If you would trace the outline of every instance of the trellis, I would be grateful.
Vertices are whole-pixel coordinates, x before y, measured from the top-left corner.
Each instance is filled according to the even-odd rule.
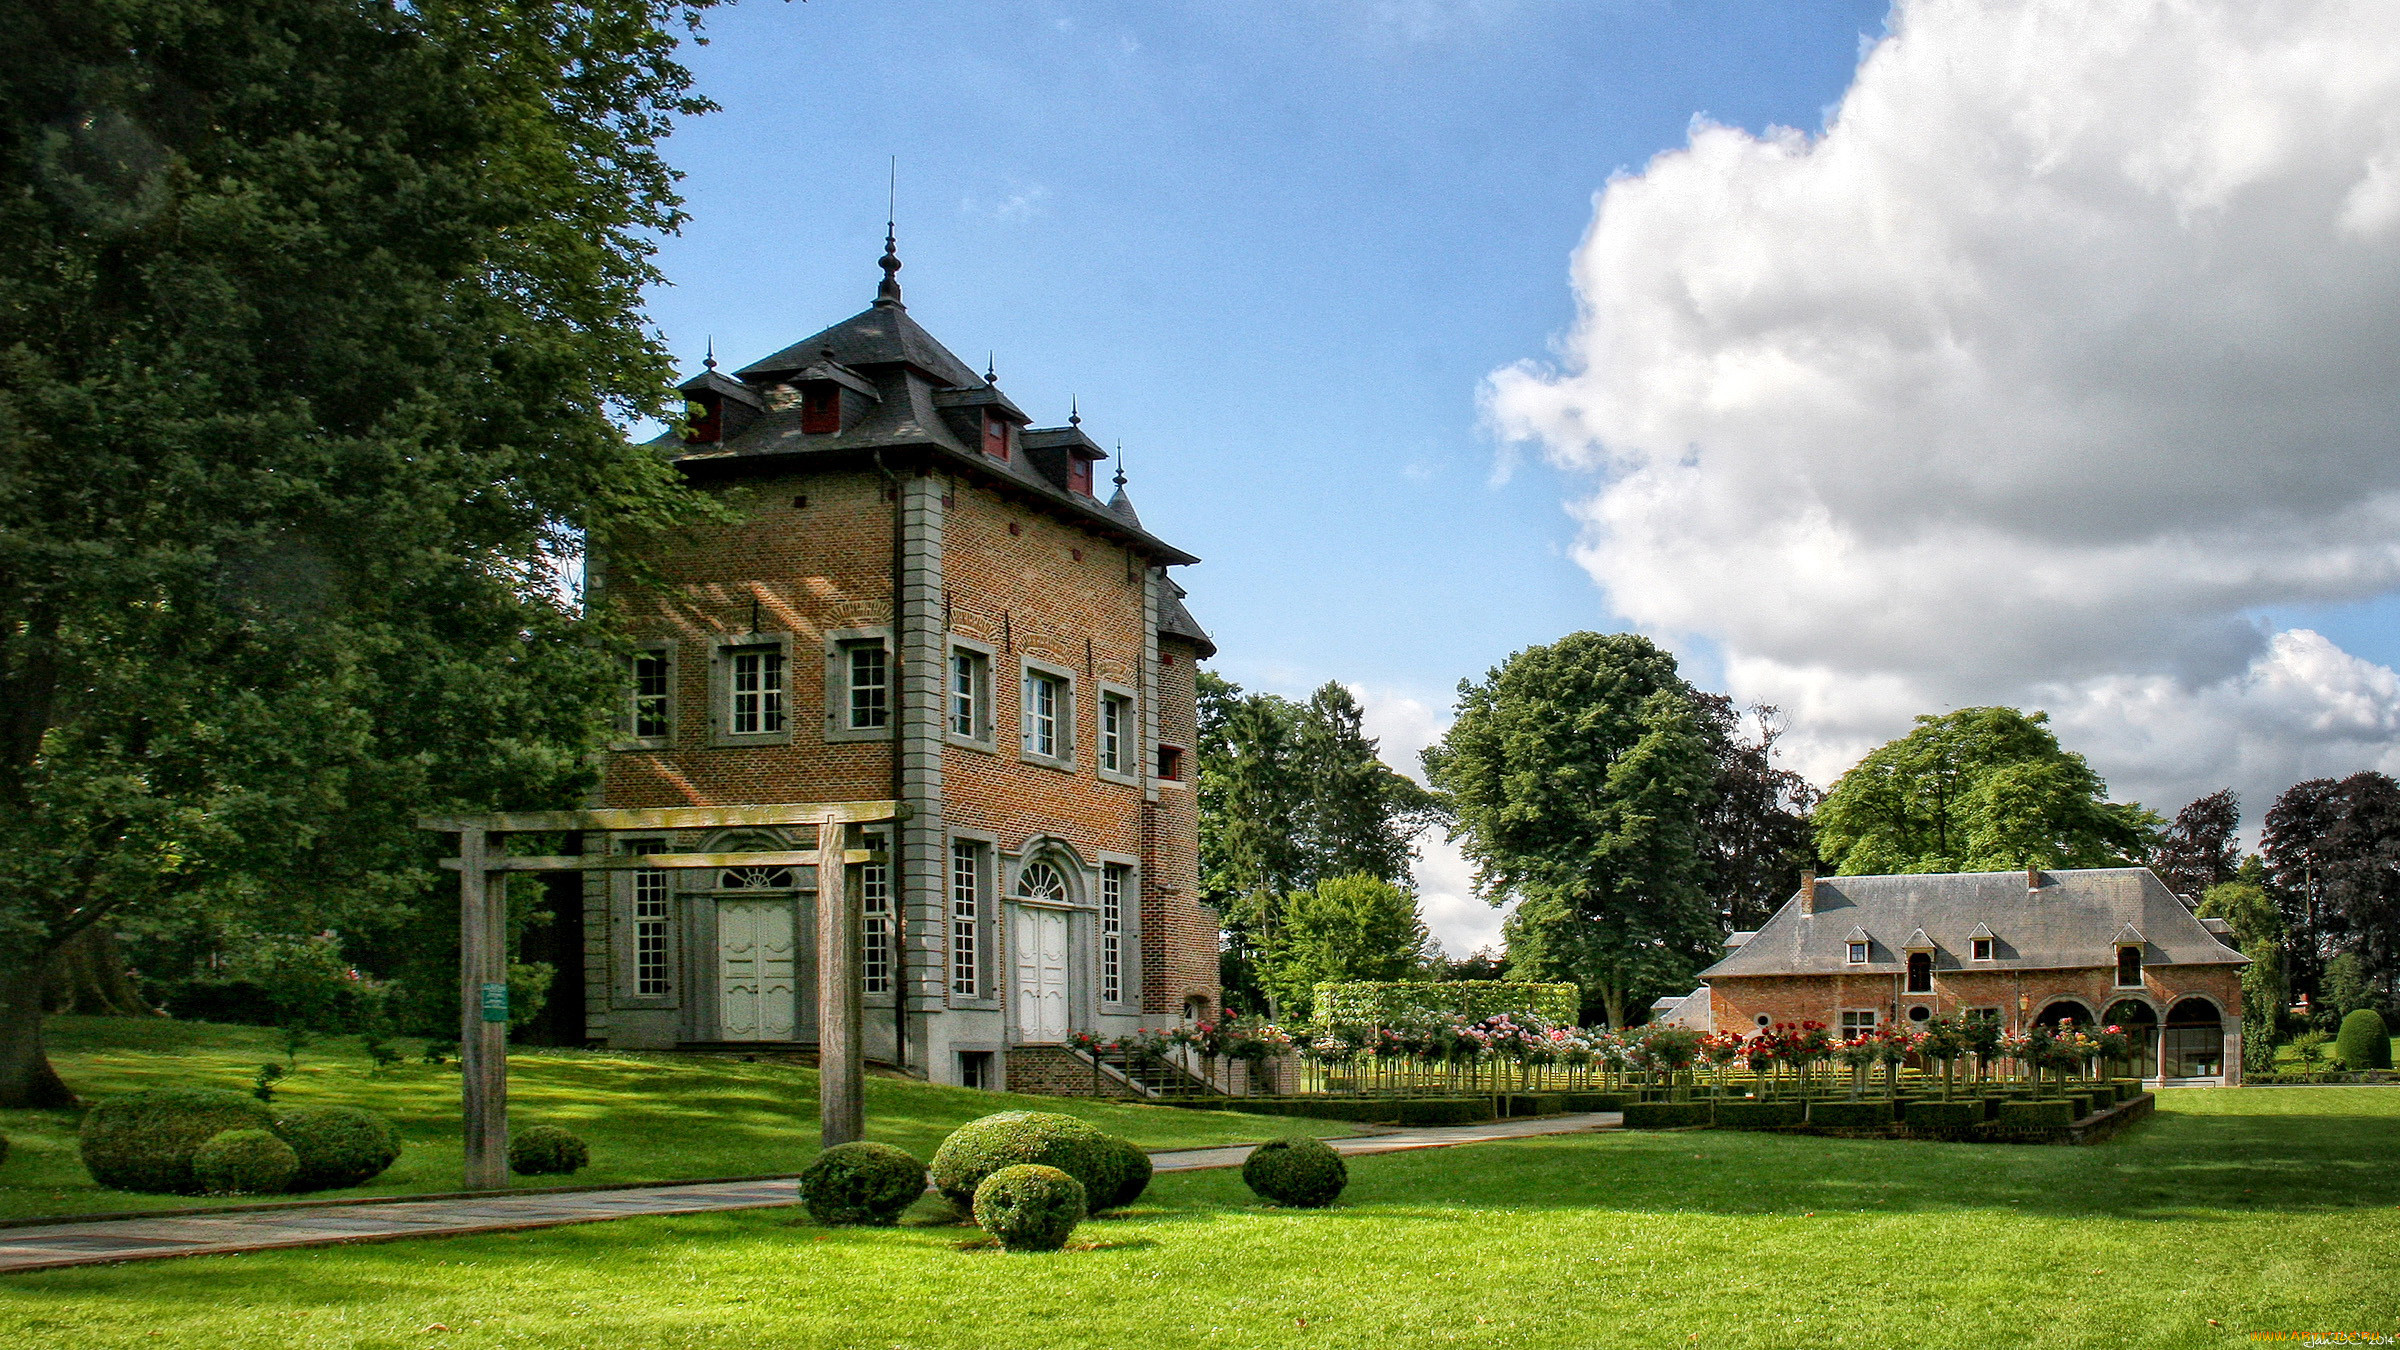
[[[880,855],[848,847],[850,826],[905,820],[909,810],[894,800],[831,803],[533,812],[420,818],[419,828],[458,835],[459,854],[441,864],[461,874],[461,1067],[466,1189],[496,1189],[506,1186],[507,1124],[506,875],[518,872],[671,870],[814,865],[817,869],[817,983],[821,1134],[826,1147],[859,1139],[863,1133],[863,1007],[861,933],[845,884],[847,864],[875,861]],[[590,834],[812,825],[818,830],[817,848],[807,850],[615,854],[603,847],[571,855],[512,855],[505,850],[510,835],[572,833]]]

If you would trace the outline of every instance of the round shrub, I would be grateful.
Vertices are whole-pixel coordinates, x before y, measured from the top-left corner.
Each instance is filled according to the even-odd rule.
[[[830,1225],[889,1225],[926,1191],[926,1164],[904,1151],[886,1144],[860,1141],[838,1145],[819,1154],[800,1175],[798,1189],[807,1210],[818,1222]]]
[[[1242,1180],[1258,1195],[1276,1204],[1304,1208],[1322,1207],[1331,1204],[1347,1183],[1346,1165],[1338,1152],[1317,1138],[1291,1137],[1265,1142],[1253,1150],[1243,1167]]]
[[[1154,1166],[1148,1152],[1129,1141],[1113,1135],[1103,1135],[1106,1145],[1115,1156],[1118,1164],[1117,1184],[1111,1194],[1091,1196],[1091,1210],[1095,1212],[1120,1208],[1131,1203],[1144,1193],[1154,1174]]]
[[[1062,1169],[1036,1164],[1015,1164],[995,1170],[979,1184],[971,1200],[974,1221],[1008,1251],[1058,1251],[1086,1214],[1086,1187]]]
[[[2346,1015],[2340,1025],[2335,1048],[2345,1068],[2355,1071],[2392,1068],[2390,1032],[2381,1015],[2372,1008],[2359,1008]]]
[[[1079,1118],[1058,1113],[1011,1111],[986,1116],[958,1128],[939,1146],[931,1165],[933,1185],[961,1211],[970,1211],[981,1182],[1002,1168],[1020,1164],[1037,1164],[1056,1168],[1077,1179],[1089,1197],[1114,1195],[1119,1185],[1120,1160],[1102,1132]]]
[[[547,1125],[537,1125],[512,1135],[507,1153],[511,1170],[521,1175],[545,1175],[570,1174],[586,1166],[589,1160],[589,1146],[583,1139],[560,1127]]]
[[[161,1088],[142,1091],[101,1101],[87,1113],[80,1128],[79,1149],[82,1161],[97,1184],[111,1189],[163,1193],[193,1193],[203,1188],[193,1175],[193,1157],[202,1145],[227,1130],[272,1129],[273,1114],[265,1104],[242,1092],[203,1088]]]
[[[266,1129],[247,1128],[223,1131],[202,1144],[192,1155],[192,1169],[197,1186],[210,1193],[273,1194],[286,1191],[299,1171],[299,1158],[291,1146]]]
[[[374,1178],[392,1165],[402,1149],[398,1131],[387,1119],[357,1107],[322,1106],[288,1111],[278,1116],[274,1130],[298,1156],[299,1173],[293,1185],[294,1190],[309,1191],[356,1186]]]

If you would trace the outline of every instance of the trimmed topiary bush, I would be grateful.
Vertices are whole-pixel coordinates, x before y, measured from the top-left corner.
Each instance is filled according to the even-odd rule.
[[[401,1153],[401,1135],[388,1119],[357,1107],[321,1106],[290,1110],[277,1116],[274,1130],[296,1153],[299,1170],[291,1189],[310,1191],[362,1185],[388,1169]]]
[[[1008,1252],[1046,1252],[1059,1250],[1086,1214],[1086,1190],[1078,1180],[1059,1168],[1036,1164],[1014,1164],[992,1171],[977,1187],[972,1198],[972,1213],[976,1223]]]
[[[1904,1122],[1910,1129],[1941,1132],[1963,1131],[1981,1124],[1985,1117],[1985,1103],[1980,1100],[1943,1101],[1921,1100],[1908,1103]]]
[[[1254,1149],[1244,1164],[1242,1174],[1245,1184],[1256,1194],[1276,1204],[1301,1208],[1329,1206],[1347,1185],[1346,1165],[1337,1150],[1314,1138],[1290,1137],[1266,1142]]]
[[[2032,1101],[2012,1101],[2002,1104],[1996,1122],[2002,1129],[2023,1130],[2061,1128],[2071,1125],[2075,1117],[2070,1103],[2053,1099]]]
[[[1870,1128],[1888,1125],[1893,1122],[1892,1103],[1878,1099],[1854,1101],[1815,1101],[1810,1106],[1809,1123],[1830,1128]],[[1921,1103],[1909,1103],[1911,1109]]]
[[[1721,1128],[1762,1129],[1802,1124],[1802,1108],[1799,1102],[1740,1100],[1721,1100],[1715,1104],[1715,1124]]]
[[[550,1125],[537,1125],[511,1135],[508,1151],[510,1169],[520,1175],[571,1175],[589,1163],[589,1146],[584,1140],[563,1128]]]
[[[1711,1104],[1707,1102],[1627,1102],[1623,1108],[1623,1126],[1629,1129],[1661,1129],[1705,1126],[1711,1124]],[[1717,1103],[1720,1109],[1729,1103]]]
[[[2393,1068],[2389,1029],[2380,1014],[2372,1008],[2359,1008],[2346,1015],[2340,1025],[2335,1048],[2345,1068],[2354,1071]]]
[[[801,1173],[797,1189],[810,1215],[822,1224],[889,1226],[926,1191],[926,1164],[901,1149],[885,1144],[861,1141],[836,1146],[820,1153]]]
[[[2081,1119],[2091,1114],[2093,1107],[2093,1099],[2088,1093],[2074,1092],[2066,1095],[2065,1099],[2073,1119]]]
[[[1120,1157],[1099,1130],[1077,1117],[1049,1112],[1009,1111],[986,1116],[958,1128],[939,1146],[931,1165],[933,1186],[962,1211],[970,1211],[981,1182],[1002,1168],[1022,1164],[1053,1166],[1078,1180],[1088,1197],[1114,1195],[1119,1185]]]
[[[194,1193],[203,1188],[193,1174],[193,1156],[204,1143],[227,1130],[271,1129],[274,1117],[268,1107],[245,1093],[205,1088],[160,1088],[104,1100],[87,1112],[80,1130],[79,1151],[84,1165],[98,1185],[119,1190],[161,1193]]]
[[[1500,1099],[1502,1116],[1512,1118],[1559,1114],[1566,1111],[1565,1095],[1560,1093],[1520,1093],[1503,1095]]]
[[[1107,1145],[1115,1153],[1118,1166],[1117,1184],[1112,1192],[1104,1197],[1087,1194],[1088,1209],[1093,1213],[1120,1208],[1131,1203],[1143,1194],[1154,1175],[1154,1165],[1147,1151],[1128,1140],[1112,1135],[1102,1135]]]
[[[196,1184],[206,1192],[220,1194],[278,1194],[288,1189],[299,1172],[299,1159],[292,1147],[267,1129],[247,1128],[221,1132],[202,1144],[193,1154],[191,1166]]]

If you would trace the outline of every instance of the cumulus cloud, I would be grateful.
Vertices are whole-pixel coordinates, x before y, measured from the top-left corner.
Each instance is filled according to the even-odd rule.
[[[2395,761],[2400,698],[2393,674],[2305,631],[2269,632],[2247,616],[2268,605],[2344,604],[2400,588],[2400,7],[2326,0],[2203,5],[2172,0],[1926,0],[1901,4],[1821,136],[1693,123],[1687,145],[1606,186],[1572,266],[1581,315],[1553,362],[1494,373],[1484,395],[1495,430],[1601,482],[1574,510],[1584,528],[1576,554],[1619,612],[1649,632],[1714,650],[1736,695],[1784,705],[1802,766],[1823,781],[1920,712],[1998,700],[2046,708],[2119,790],[2165,808],[2232,781],[2256,810],[2294,777]]]

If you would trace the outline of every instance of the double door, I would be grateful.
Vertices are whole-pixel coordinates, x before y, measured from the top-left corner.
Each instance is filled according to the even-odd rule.
[[[718,1036],[725,1041],[791,1041],[797,1037],[799,1004],[796,905],[789,897],[770,900],[728,900],[717,903],[718,955]]]
[[[1069,916],[1064,911],[1022,906],[1013,907],[1009,942],[1014,960],[1013,1012],[1019,1039],[1031,1043],[1053,1043],[1063,1040],[1070,1029],[1069,982]]]

